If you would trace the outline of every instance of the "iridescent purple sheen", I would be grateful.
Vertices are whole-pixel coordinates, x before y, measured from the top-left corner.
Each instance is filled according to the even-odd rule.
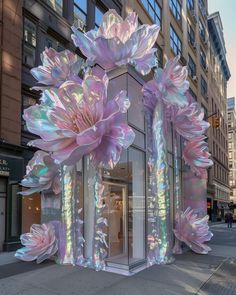
[[[81,59],[79,59],[77,55],[68,50],[66,50],[59,52],[55,51],[53,48],[45,48],[41,56],[42,65],[35,68],[31,69],[31,73],[36,80],[42,85],[35,87],[35,89],[44,89],[46,84],[48,86],[58,87],[67,80],[71,80],[75,81],[80,82],[81,80],[78,75],[80,71],[82,64]]]
[[[16,251],[15,256],[17,258],[24,261],[31,261],[36,260],[37,263],[40,263],[47,259],[51,257],[57,252],[58,248],[58,242],[56,238],[54,227],[50,222],[46,224],[33,224],[30,229],[30,233],[22,234],[20,238],[21,242],[24,247]]]
[[[21,182],[21,185],[30,189],[20,192],[20,194],[25,195],[29,195],[36,192],[41,192],[47,190],[51,188],[55,194],[59,194],[61,190],[61,186],[59,178],[59,167],[50,156],[49,154],[43,151],[36,151],[34,156],[29,162],[26,168],[26,174]]]
[[[189,165],[191,170],[199,176],[203,178],[207,177],[206,176],[206,169],[213,165],[213,163],[211,159],[209,159],[210,155],[208,151],[208,146],[206,142],[202,140],[203,141],[190,141],[186,143],[184,148],[183,151],[183,158],[185,162],[185,163]]]
[[[125,20],[122,19],[115,10],[112,9],[104,14],[102,23],[98,30],[92,30],[85,33],[80,32],[77,28],[72,27],[73,32],[72,36],[75,46],[79,47],[83,54],[87,57],[90,64],[98,64],[106,70],[109,70],[115,67],[125,65],[129,63],[135,66],[137,71],[144,75],[148,74],[153,67],[157,66],[157,60],[155,54],[157,48],[152,48],[157,38],[159,31],[159,27],[156,25],[143,25],[138,27],[138,15],[134,12],[129,13]]]
[[[144,100],[144,106],[150,110],[154,110],[158,99],[160,99],[168,106],[174,106],[182,108],[188,105],[188,100],[185,93],[189,87],[189,83],[187,80],[188,73],[187,68],[182,66],[178,64],[179,58],[177,55],[177,57],[168,61],[163,69],[159,68],[155,71],[154,79],[146,83],[143,88]]]
[[[200,103],[191,103],[191,104],[185,107],[181,108],[177,108],[177,110],[173,112],[172,118],[173,126],[178,133],[187,140],[192,141],[200,141],[204,139],[206,137],[203,135],[209,127],[210,125],[209,123],[203,120],[204,116],[204,111],[199,104]]]
[[[212,249],[203,243],[210,240],[213,235],[209,230],[208,221],[209,217],[207,214],[204,218],[199,218],[189,206],[184,212],[178,211],[176,215],[176,226],[174,230],[174,233],[177,239],[183,242],[188,246],[189,246],[191,250],[199,254],[207,254]]]
[[[81,85],[73,81],[67,81],[60,86],[57,100],[61,102],[61,106],[36,105],[29,108],[24,111],[24,117],[29,131],[36,134],[42,138],[30,142],[30,144],[46,151],[52,152],[52,158],[66,165],[72,165],[78,161],[85,155],[91,154],[91,156],[95,165],[103,164],[112,167],[119,161],[122,148],[128,148],[132,143],[134,139],[134,133],[130,127],[123,121],[122,114],[127,112],[130,104],[125,91],[122,91],[109,101],[107,95],[108,78],[104,71],[99,67],[95,67],[91,71],[86,73]],[[51,100],[55,100],[55,97]]]

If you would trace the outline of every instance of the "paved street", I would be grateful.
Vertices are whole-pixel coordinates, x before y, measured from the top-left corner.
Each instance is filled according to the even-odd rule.
[[[143,294],[174,295],[196,294],[201,295],[211,294],[218,295],[236,295],[236,223],[233,230],[226,229],[226,224],[219,224],[211,226],[214,236],[210,244],[213,250],[209,256],[198,255],[188,251],[184,254],[176,257],[175,261],[172,265],[154,266],[129,277],[106,272],[96,272],[92,270],[69,266],[60,266],[51,262],[47,262],[40,265],[33,263],[25,263],[17,261],[10,254],[0,254],[0,295],[90,295],[104,295],[108,294],[117,295],[139,295]]]

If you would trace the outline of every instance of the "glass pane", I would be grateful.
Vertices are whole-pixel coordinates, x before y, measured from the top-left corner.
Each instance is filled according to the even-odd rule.
[[[22,199],[22,233],[30,232],[29,231],[32,224],[40,224],[41,222],[41,198],[39,193],[36,193],[29,196],[25,196],[21,197]]]
[[[18,184],[15,184],[11,185],[11,236],[17,236],[20,234],[19,232],[18,223],[19,225],[18,219],[19,221],[20,202],[20,197],[17,193],[19,192],[19,186]]]
[[[84,23],[79,26],[82,27],[80,26],[85,27],[86,25],[86,14],[75,5],[74,8],[74,18],[75,20],[79,20],[83,22]]]
[[[28,44],[24,44],[23,53],[23,63],[31,67],[34,67],[35,63],[35,48],[32,47],[27,45]]]
[[[53,9],[54,10],[58,13],[62,15],[63,0],[46,0],[46,3],[52,7]]]
[[[142,152],[133,148],[129,148],[129,189],[128,206],[129,210],[128,215],[128,230],[129,242],[128,246],[129,258],[129,265],[134,264],[143,259],[145,259],[145,154]]]
[[[128,78],[128,96],[131,102],[131,106],[128,110],[128,122],[132,124],[143,131],[144,131],[145,127],[144,122],[143,101],[141,89],[142,87],[134,78],[129,75]]]
[[[128,264],[127,251],[127,241],[126,243],[127,235],[127,223],[126,219],[127,217],[126,212],[126,208],[127,184],[108,182],[104,181],[104,196],[106,208],[103,215],[108,221],[108,227],[106,228],[106,232],[108,239],[108,257],[107,261],[110,261],[121,264]]]
[[[135,145],[144,149],[145,147],[145,135],[142,133],[134,129],[133,130],[135,133],[134,145]]]
[[[35,47],[36,45],[36,25],[28,19],[26,18],[24,18],[24,40],[31,45]]]
[[[100,8],[96,7],[95,8],[95,27],[99,27],[102,22],[103,15],[104,13]]]
[[[87,13],[87,0],[74,0],[74,4],[78,7],[85,13]]]

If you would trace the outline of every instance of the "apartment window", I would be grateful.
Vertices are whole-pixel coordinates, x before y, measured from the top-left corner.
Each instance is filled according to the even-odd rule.
[[[195,76],[196,76],[196,65],[193,60],[191,56],[189,55],[188,67],[189,73],[192,78]]]
[[[228,120],[232,121],[230,120],[232,120],[231,115],[231,113],[229,113],[228,116]]]
[[[74,20],[81,21],[83,24],[83,26],[86,26],[87,14],[87,0],[74,0]]]
[[[206,56],[202,48],[200,46],[200,62],[203,68],[206,69],[207,65],[206,64]]]
[[[172,49],[176,56],[177,55],[182,55],[182,43],[180,39],[175,31],[171,25],[170,27],[170,44]]]
[[[194,46],[195,40],[195,33],[193,29],[190,24],[189,22],[188,25],[188,40],[191,45]]]
[[[232,139],[232,133],[228,133],[228,138],[231,139]]]
[[[24,17],[24,36],[23,55],[23,63],[31,67],[35,67],[36,49],[36,43],[37,45],[36,38],[36,24],[29,20],[28,18]]]
[[[23,94],[22,97],[22,107],[23,111],[29,107],[35,105],[37,102],[38,101],[37,98],[27,94]],[[27,126],[26,128],[26,124],[24,120],[22,120],[22,128],[24,131],[28,131]]]
[[[206,32],[203,24],[201,20],[199,18],[199,32],[201,37],[205,42],[206,36]]]
[[[162,48],[158,45],[157,44],[156,58],[157,56],[158,63],[158,67],[163,68],[163,52]]]
[[[201,93],[204,98],[207,98],[207,84],[203,77],[201,75]]]
[[[190,10],[194,10],[194,0],[187,0],[187,8]]]
[[[176,20],[180,21],[181,19],[181,5],[179,1],[180,0],[170,0],[169,4],[170,6],[171,11],[175,17],[176,19]]]
[[[105,12],[105,11],[100,8],[101,7],[96,6],[95,9],[95,28],[97,28],[101,25],[103,16]]]
[[[61,15],[62,15],[63,9],[63,0],[45,0],[46,3],[55,11]]]
[[[189,89],[189,92],[192,97],[196,102],[197,100],[197,96],[190,87]]]
[[[155,23],[161,27],[161,8],[157,2],[156,0],[141,0],[142,3],[152,19],[154,23]]]
[[[56,50],[57,52],[62,51],[65,49],[63,45],[55,39],[54,38],[50,36],[46,36],[45,43],[45,47],[50,48],[52,48]]]

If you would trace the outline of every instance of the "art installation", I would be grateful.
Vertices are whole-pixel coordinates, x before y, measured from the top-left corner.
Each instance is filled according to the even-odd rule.
[[[120,91],[113,97],[108,97],[109,71],[131,64],[140,75],[154,73],[153,79],[144,84],[142,90],[144,111],[147,129],[148,165],[147,221],[148,225],[147,241],[148,249],[147,266],[151,265],[171,262],[173,253],[181,253],[181,243],[184,242],[193,252],[204,254],[211,250],[204,242],[209,241],[212,236],[207,225],[208,217],[198,215],[198,205],[202,200],[202,196],[197,194],[196,201],[191,208],[186,205],[191,197],[188,193],[181,190],[180,166],[181,156],[185,163],[185,175],[190,177],[202,194],[206,189],[207,168],[213,165],[208,149],[205,133],[209,125],[204,119],[204,111],[198,103],[193,101],[188,91],[189,86],[187,68],[180,65],[178,56],[168,61],[163,69],[158,68],[154,45],[160,28],[156,25],[138,25],[138,15],[134,12],[130,12],[124,21],[114,10],[109,10],[103,17],[102,23],[98,29],[84,33],[72,26],[72,38],[75,44],[87,59],[84,63],[73,53],[68,50],[57,52],[51,48],[46,48],[41,57],[42,65],[30,71],[39,84],[33,88],[42,92],[40,103],[30,107],[23,112],[28,130],[39,137],[28,144],[40,149],[28,164],[26,174],[21,184],[28,189],[21,192],[22,196],[38,192],[44,193],[50,191],[55,197],[60,199],[59,217],[41,225],[33,224],[29,233],[23,234],[20,239],[24,247],[16,251],[15,257],[25,261],[35,260],[39,263],[51,257],[58,263],[77,265],[94,268],[96,270],[106,270],[106,259],[108,254],[107,229],[109,222],[103,213],[105,208],[102,168],[113,169],[118,164],[123,149],[128,149],[135,140],[135,132],[128,124],[125,115],[130,107],[135,101],[130,102],[125,89]],[[171,223],[170,211],[171,203],[167,141],[169,130],[172,130],[173,138],[174,170],[174,191],[175,199],[174,205],[175,224]],[[83,198],[84,202],[89,201],[93,214],[93,225],[90,235],[87,239],[83,236],[83,208],[79,200],[79,194],[84,194]],[[81,181],[77,167],[82,160],[87,163],[88,189],[86,195],[81,187]],[[92,240],[91,255],[87,258],[83,248],[88,239]],[[179,149],[179,141],[184,149]],[[173,244],[173,233],[176,239]]]

